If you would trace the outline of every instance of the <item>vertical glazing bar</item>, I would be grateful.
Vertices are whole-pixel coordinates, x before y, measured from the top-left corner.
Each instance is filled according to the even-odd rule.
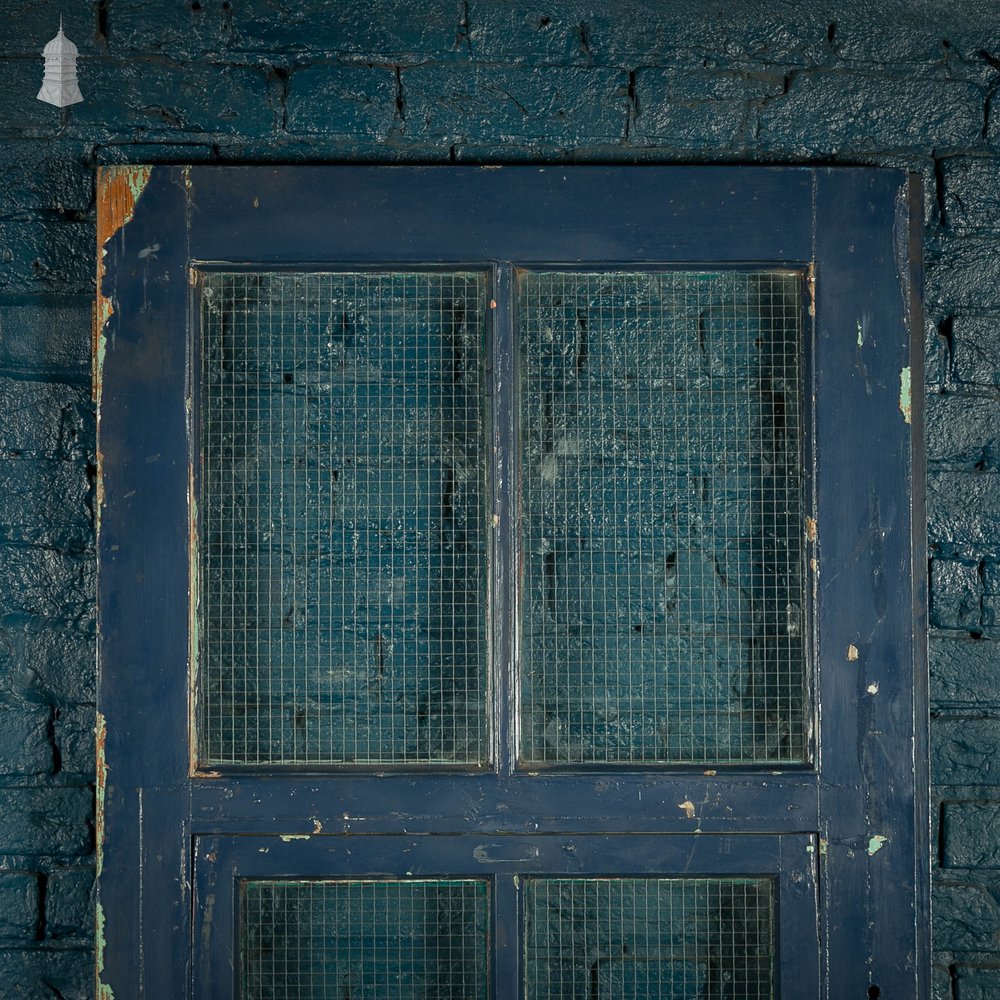
[[[503,873],[495,877],[491,886],[492,926],[490,933],[492,960],[491,974],[493,985],[493,997],[497,1000],[509,998],[516,1000],[523,995],[522,943],[523,939],[523,878],[517,874]]]
[[[514,335],[513,266],[503,262],[494,269],[490,308],[488,356],[491,370],[487,376],[491,423],[491,453],[488,465],[491,471],[490,533],[492,538],[490,627],[492,640],[492,673],[494,688],[495,765],[501,774],[512,773],[518,742],[517,696],[515,675],[518,561],[515,549],[517,508],[514,477],[517,463],[515,339]]]

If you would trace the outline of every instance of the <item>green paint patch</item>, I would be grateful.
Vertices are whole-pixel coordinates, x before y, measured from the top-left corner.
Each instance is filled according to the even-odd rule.
[[[900,371],[900,385],[899,408],[902,413],[907,424],[911,423],[911,368],[907,366]]]
[[[114,1000],[114,995],[111,986],[102,982],[102,976],[104,969],[104,954],[106,945],[105,932],[105,917],[102,905],[98,900],[95,910],[95,953],[96,965],[95,974],[96,996],[95,1000]]]
[[[873,856],[880,851],[887,842],[888,838],[882,835],[875,835],[870,838],[867,850],[868,856]]]

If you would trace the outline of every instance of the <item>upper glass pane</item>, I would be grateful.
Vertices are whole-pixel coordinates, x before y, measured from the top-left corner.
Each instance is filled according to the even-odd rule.
[[[485,538],[482,349],[485,301],[485,276],[465,273],[212,273],[203,274],[201,307],[199,683],[200,761],[211,764],[481,763],[486,753]]]
[[[801,448],[803,275],[795,272],[669,272],[654,273],[521,273],[519,279],[522,600],[520,649],[521,759],[559,763],[800,763],[806,753]]]

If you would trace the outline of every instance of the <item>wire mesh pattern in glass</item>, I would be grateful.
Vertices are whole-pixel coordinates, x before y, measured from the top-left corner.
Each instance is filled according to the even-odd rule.
[[[484,492],[482,347],[485,309],[485,277],[469,273],[204,273],[201,298],[200,677],[200,760],[210,764],[466,763],[484,760],[486,669],[484,626],[486,554]]]
[[[481,1000],[487,999],[488,883],[480,880],[419,881],[245,881],[241,884],[240,915],[241,1000]]]
[[[773,910],[770,880],[624,878],[620,879],[528,879],[525,888],[525,976],[527,1000],[762,1000],[773,997]]]
[[[803,275],[789,272],[671,272],[652,273],[519,273],[523,589],[521,619],[521,758],[529,762],[678,763],[798,762],[804,759],[805,682],[801,428]]]

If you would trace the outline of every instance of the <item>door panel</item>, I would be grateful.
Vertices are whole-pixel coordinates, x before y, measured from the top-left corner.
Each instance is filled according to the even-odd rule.
[[[207,1000],[323,1000],[349,997],[433,1000],[523,996],[540,1000],[591,1000],[595,997],[680,997],[704,1000],[749,1000],[780,995],[785,1000],[811,1000],[819,991],[819,957],[815,919],[817,843],[815,837],[534,836],[500,839],[320,836],[197,838],[195,852],[196,957],[194,994]]]

